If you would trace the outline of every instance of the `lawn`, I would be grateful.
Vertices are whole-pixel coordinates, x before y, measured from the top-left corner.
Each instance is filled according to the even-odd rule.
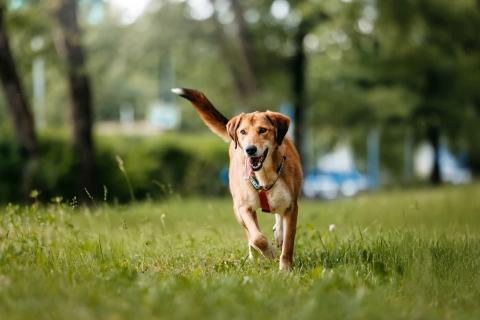
[[[100,203],[94,208],[73,208],[67,203],[58,203],[47,206],[5,206],[0,209],[0,319],[193,319],[197,318],[214,319],[480,319],[480,184],[463,187],[384,192],[331,202],[301,200],[294,269],[291,273],[280,273],[276,262],[262,260],[246,261],[247,248],[242,231],[235,221],[229,199],[183,199],[178,196],[161,203],[144,202],[126,206],[113,206]],[[272,238],[273,217],[261,213],[261,228]],[[335,230],[329,231],[330,224],[335,224]]]

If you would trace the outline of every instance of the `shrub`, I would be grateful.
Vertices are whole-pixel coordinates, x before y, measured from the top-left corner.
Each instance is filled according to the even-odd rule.
[[[127,182],[119,168],[116,158],[118,156],[122,159],[136,199],[154,198],[159,199],[175,194],[189,195],[193,194],[215,196],[226,194],[227,189],[218,178],[220,170],[227,165],[227,145],[214,136],[194,136],[168,133],[153,137],[97,137],[96,152],[99,185],[107,187],[107,201],[127,202],[131,199]],[[40,140],[40,155],[34,180],[34,187],[41,192],[41,198],[46,201],[57,195],[69,199],[75,196],[75,181],[77,173],[74,168],[75,157],[68,136],[60,134],[44,134]],[[18,186],[21,170],[21,161],[12,138],[4,135],[0,139],[0,202],[20,200]]]

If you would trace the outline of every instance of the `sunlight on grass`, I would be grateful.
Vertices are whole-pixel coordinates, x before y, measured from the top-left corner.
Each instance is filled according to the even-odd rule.
[[[333,202],[301,201],[294,272],[288,274],[280,273],[276,262],[260,260],[252,262],[245,260],[247,249],[242,230],[234,220],[230,199],[175,199],[160,203],[139,203],[129,206],[103,206],[72,209],[67,205],[58,202],[47,207],[10,205],[0,210],[0,313],[2,318],[11,319],[171,318],[177,319],[208,318],[316,319],[320,316],[343,319],[380,318],[397,319],[478,318],[480,295],[480,202],[474,200],[480,196],[480,185],[466,187],[384,193]],[[260,222],[267,235],[272,239],[273,217],[261,213]]]

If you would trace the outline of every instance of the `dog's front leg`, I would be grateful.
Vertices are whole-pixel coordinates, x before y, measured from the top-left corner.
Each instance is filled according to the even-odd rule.
[[[264,236],[260,230],[257,219],[256,213],[253,209],[246,207],[241,207],[237,209],[238,213],[242,220],[243,224],[246,228],[248,233],[248,238],[249,246],[255,249],[265,257],[271,259],[275,258],[275,251],[273,247],[269,244],[268,239]]]
[[[280,259],[280,270],[290,270],[292,266],[293,258],[294,242],[295,238],[298,208],[296,201],[289,210],[287,210],[283,216],[283,223],[284,227],[282,251]]]

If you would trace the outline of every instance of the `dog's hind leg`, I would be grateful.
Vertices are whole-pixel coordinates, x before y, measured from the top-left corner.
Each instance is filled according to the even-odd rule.
[[[279,214],[275,214],[275,223],[273,227],[273,231],[276,244],[278,248],[281,248],[283,243],[283,220],[281,215]]]

